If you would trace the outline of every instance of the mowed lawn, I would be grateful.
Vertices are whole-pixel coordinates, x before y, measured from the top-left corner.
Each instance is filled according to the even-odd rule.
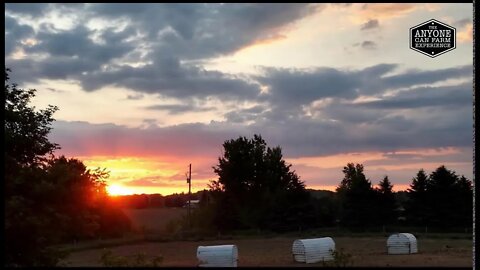
[[[242,239],[203,241],[148,242],[108,248],[116,255],[129,256],[143,252],[149,257],[161,255],[164,259],[162,266],[167,267],[175,266],[188,267],[193,267],[197,266],[196,250],[199,245],[211,245],[234,244],[238,246],[239,258],[238,266],[252,267],[257,266],[285,266],[292,267],[315,266],[322,266],[322,263],[308,265],[294,262],[291,252],[292,244],[296,238],[290,237],[278,237],[263,239]],[[352,255],[353,266],[370,267],[429,267],[472,267],[472,240],[464,239],[427,239],[418,239],[419,254],[406,255],[387,255],[386,250],[386,237],[333,237],[337,250],[343,249],[347,253]],[[100,257],[104,249],[92,249],[71,253],[66,260],[68,266],[101,266]]]

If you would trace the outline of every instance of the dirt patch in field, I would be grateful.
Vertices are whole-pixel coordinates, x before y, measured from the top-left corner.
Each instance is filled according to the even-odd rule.
[[[211,245],[234,244],[238,246],[239,258],[238,266],[252,267],[257,266],[287,266],[291,267],[322,266],[322,263],[310,264],[294,263],[291,251],[293,241],[297,238],[283,237],[267,239],[241,239],[191,242],[181,241],[158,243],[144,243],[114,247],[110,248],[115,255],[129,256],[142,252],[149,257],[162,255],[164,259],[162,266],[167,267],[173,266],[186,267],[193,267],[197,265],[196,250],[199,245]],[[387,255],[386,250],[386,238],[382,237],[355,238],[349,237],[335,237],[336,250],[342,249],[347,253],[352,255],[353,264],[350,266],[373,267],[423,267],[427,266],[434,267],[472,267],[472,241],[464,239],[418,239],[419,254],[406,255]],[[101,266],[100,259],[103,249],[94,249],[72,253],[67,260],[69,266]]]

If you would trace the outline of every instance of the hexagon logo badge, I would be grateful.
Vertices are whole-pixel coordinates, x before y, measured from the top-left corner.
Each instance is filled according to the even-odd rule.
[[[416,51],[429,56],[433,58],[452,50],[456,48],[456,29],[453,27],[441,22],[434,19],[430,20],[410,28],[410,48]]]

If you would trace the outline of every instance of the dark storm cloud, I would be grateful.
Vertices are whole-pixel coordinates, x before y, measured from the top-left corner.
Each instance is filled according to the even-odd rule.
[[[472,77],[472,66],[462,66],[444,69],[420,71],[418,70],[410,70],[399,74],[387,76],[390,72],[394,71],[397,66],[396,64],[380,64],[358,70],[343,70],[331,68],[301,69],[295,69],[265,68],[262,76],[255,77],[261,84],[269,87],[269,92],[260,96],[258,100],[265,101],[269,101],[271,105],[285,111],[291,109],[301,109],[300,105],[307,105],[314,101],[329,98],[340,98],[350,100],[354,99],[361,95],[377,95],[382,93],[387,90],[412,87],[423,84],[430,84],[443,81],[450,79],[458,79]],[[439,95],[431,91],[425,92],[424,96],[433,95]],[[466,91],[467,95],[472,92]]]
[[[367,123],[372,122],[380,118],[385,115],[385,112],[369,108],[361,108],[349,102],[343,102],[337,99],[335,99],[327,105],[319,109],[314,109],[312,110],[315,116],[319,118],[330,119],[341,122],[345,124],[360,123]]]
[[[80,81],[85,90],[92,91],[108,85],[122,86],[146,93],[157,93],[167,96],[182,98],[188,96],[195,96],[202,97],[214,95],[254,98],[258,91],[257,86],[246,82],[233,76],[214,71],[206,71],[198,67],[181,65],[177,57],[158,55],[153,64],[137,68],[126,66],[111,65],[111,69],[107,70],[99,69],[102,65],[116,58],[122,57],[133,49],[133,44],[124,40],[136,33],[131,28],[127,28],[122,31],[114,32],[109,28],[101,34],[101,38],[105,40],[105,44],[95,43],[88,37],[94,32],[82,26],[73,29],[54,33],[43,31],[36,36],[42,42],[25,49],[29,52],[42,53],[48,53],[50,57],[37,61],[30,59],[12,61],[10,65],[15,72],[15,78],[23,82],[32,82],[39,78],[58,79],[72,79]]]
[[[114,85],[129,88],[135,91],[146,93],[160,94],[166,96],[182,99],[195,97],[204,98],[211,96],[216,96],[225,99],[254,99],[260,91],[257,84],[249,83],[234,75],[230,75],[215,71],[208,71],[195,66],[186,66],[181,64],[178,58],[166,57],[153,64],[136,68],[128,66],[115,66],[113,71],[98,71],[78,76],[84,89],[88,91],[93,91],[107,85]]]
[[[365,68],[360,72],[366,76],[373,76],[380,77],[394,70],[398,65],[396,64],[390,64],[382,63],[384,64],[379,64]]]
[[[111,18],[121,17],[129,20],[134,25],[146,32],[151,39],[158,39],[166,41],[158,44],[158,51],[173,53],[189,59],[198,58],[206,58],[231,53],[258,40],[270,39],[276,37],[278,30],[294,21],[312,13],[319,8],[318,5],[308,4],[187,4],[171,4],[100,4],[90,5],[88,10],[97,16]],[[159,37],[159,32],[166,29],[172,29],[169,34]]]
[[[461,85],[438,87],[422,87],[407,91],[403,91],[396,95],[382,100],[365,102],[358,105],[362,107],[392,109],[402,109],[417,108],[433,106],[440,106],[444,107],[455,106],[453,107],[462,106],[471,106],[473,103],[473,99],[471,91],[473,85],[469,84],[461,84]]]
[[[473,65],[466,65],[462,66],[435,70],[409,70],[401,74],[396,75],[383,78],[383,83],[387,86],[393,88],[407,87],[409,86],[421,84],[431,84],[436,82],[454,78],[473,78]]]
[[[241,134],[242,126],[238,125],[211,123],[207,125],[203,124],[184,124],[167,127],[159,127],[151,125],[149,128],[130,128],[123,126],[112,124],[92,124],[85,122],[78,122],[56,121],[53,125],[53,131],[51,134],[52,141],[60,144],[62,148],[61,152],[68,155],[86,156],[91,155],[106,155],[157,156],[171,156],[188,157],[209,155],[217,156],[220,152],[220,147],[225,140],[236,137],[238,133]]]
[[[56,56],[57,57],[50,57],[44,60],[41,65],[30,59],[22,59],[15,61],[8,65],[6,65],[12,69],[12,79],[15,81],[20,81],[24,83],[31,82],[36,82],[40,79],[72,79],[71,74],[79,74],[93,69],[98,67],[99,63],[93,62],[82,58],[76,59],[76,58]]]
[[[5,10],[8,12],[21,15],[26,15],[34,17],[37,17],[42,15],[49,10],[50,6],[48,4],[42,3],[5,3]]]
[[[215,160],[221,154],[221,144],[226,140],[243,136],[251,137],[255,134],[262,134],[270,146],[280,145],[286,158],[313,156],[321,156],[344,153],[371,151],[391,152],[406,149],[416,149],[451,147],[472,148],[472,114],[469,99],[471,84],[461,84],[456,86],[420,87],[398,92],[395,96],[378,101],[353,104],[347,99],[341,99],[333,96],[332,102],[318,108],[318,114],[313,117],[300,116],[298,112],[291,114],[292,110],[282,110],[275,106],[268,110],[262,106],[255,106],[247,109],[231,111],[225,115],[227,122],[213,122],[209,124],[185,124],[167,127],[160,127],[152,125],[148,128],[128,128],[112,124],[96,125],[83,122],[68,122],[60,121],[55,124],[52,136],[53,140],[61,145],[64,151],[78,155],[100,154],[105,155],[125,154],[130,155],[168,155],[172,153],[177,156],[203,156],[207,159]],[[357,80],[361,87],[369,87],[368,82],[380,80],[396,66],[391,64],[383,64],[359,70],[345,71],[344,75]],[[372,162],[368,165],[394,165],[400,156],[396,156],[383,161]],[[293,95],[287,95],[292,104],[301,104],[306,99]],[[449,157],[430,159],[443,163]],[[283,105],[288,104],[286,97],[276,96],[277,100],[285,99]],[[250,125],[235,124],[254,120]],[[395,76],[408,77],[407,72]],[[271,94],[275,93],[276,88],[270,88]],[[403,114],[407,108],[409,113]],[[409,162],[397,161],[403,164]],[[410,161],[417,160],[412,157]]]
[[[131,28],[127,28],[122,31],[114,32],[108,29],[103,33],[102,37],[105,42],[104,44],[94,43],[90,36],[95,32],[81,25],[69,30],[57,30],[52,33],[47,25],[43,25],[34,38],[39,41],[32,46],[22,45],[25,52],[41,54],[49,56],[39,59],[33,57],[15,60],[11,59],[6,60],[7,64],[13,71],[13,78],[24,83],[29,82],[35,82],[39,79],[67,79],[78,80],[83,72],[88,73],[97,70],[103,65],[116,58],[120,58],[126,55],[134,48],[134,44],[124,40],[135,33]],[[15,27],[5,29],[8,34],[10,29],[15,29]]]
[[[454,86],[420,87],[400,92],[395,95],[384,98],[380,100],[357,103],[335,99],[320,108],[312,108],[314,119],[329,119],[348,126],[352,125],[359,126],[360,130],[364,128],[378,129],[380,133],[387,131],[402,134],[410,134],[418,131],[417,138],[425,138],[439,136],[441,132],[445,139],[451,142],[456,139],[448,134],[449,130],[454,133],[460,134],[465,143],[469,143],[468,137],[471,137],[472,113],[472,105],[471,82]],[[397,143],[391,141],[392,145],[408,141],[409,137],[401,138],[392,133]],[[432,130],[436,129],[439,133],[435,136]],[[379,134],[372,134],[373,139]],[[380,144],[382,139],[378,139]]]
[[[215,96],[222,99],[241,100],[256,100],[259,92],[258,85],[247,78],[206,70],[199,66],[187,63],[183,60],[202,59],[230,53],[261,40],[275,38],[282,34],[281,29],[293,22],[321,9],[322,5],[298,4],[89,4],[84,6],[56,5],[47,6],[52,10],[67,9],[72,10],[76,8],[84,15],[83,22],[96,18],[126,22],[127,26],[122,29],[110,27],[102,30],[94,30],[87,28],[85,23],[76,25],[70,30],[54,30],[44,24],[35,37],[39,42],[31,47],[7,40],[5,49],[10,52],[17,46],[22,46],[26,52],[47,55],[43,58],[27,58],[23,60],[6,59],[6,64],[14,69],[14,75],[22,82],[34,82],[40,78],[55,79],[67,79],[79,81],[84,90],[93,91],[109,85],[124,87],[143,93],[152,93],[182,99],[194,97],[198,98]],[[269,69],[263,77],[255,78],[272,89],[271,93],[261,96],[260,100],[288,107],[285,115],[297,114],[301,106],[326,97],[356,98],[359,94],[367,95],[376,94],[388,89],[423,83],[431,83],[452,77],[471,76],[471,67],[457,68],[435,71],[413,71],[385,78],[381,77],[396,66],[383,64],[357,71],[352,71],[329,68],[318,68],[312,71],[288,69]],[[6,33],[15,28],[14,21],[9,19],[6,23]],[[143,65],[133,66],[118,63],[143,61]],[[371,48],[372,43],[363,43],[366,47]],[[28,13],[28,8],[20,7],[23,11]],[[97,35],[100,43],[92,39]],[[17,39],[14,35],[10,40]]]
[[[248,126],[250,130],[261,133],[270,138],[276,144],[283,145],[289,156],[309,156],[368,151],[390,151],[408,148],[431,148],[452,146],[457,147],[472,147],[472,128],[473,120],[471,91],[468,84],[452,87],[422,88],[398,93],[399,104],[394,102],[395,96],[388,99],[392,104],[373,105],[369,103],[357,104],[342,100],[336,99],[332,102],[317,109],[311,117],[307,116],[278,115],[277,112],[286,112],[278,109],[257,115],[255,124]],[[236,116],[241,119],[241,115]]]
[[[362,24],[361,29],[362,30],[369,30],[377,28],[379,28],[379,21],[376,19],[372,19],[366,22],[367,23]]]
[[[247,109],[234,110],[229,112],[224,115],[228,122],[237,123],[243,123],[243,122],[256,120],[260,117],[264,117],[266,116],[261,114],[267,109],[263,106],[258,105]]]
[[[215,109],[216,108],[210,107],[199,107],[195,105],[189,104],[161,104],[157,105],[147,106],[146,109],[153,110],[167,111],[170,114],[180,114],[188,112],[202,112],[211,111]]]
[[[181,61],[192,59],[204,59],[234,52],[255,42],[279,37],[280,31],[293,22],[319,10],[322,6],[315,4],[88,4],[84,6],[52,5],[14,6],[6,13],[28,13],[30,9],[56,11],[67,8],[69,12],[76,9],[82,14],[81,21],[71,29],[65,30],[54,29],[53,25],[43,24],[35,37],[38,43],[30,47],[22,46],[27,53],[36,53],[48,57],[25,60],[6,59],[7,66],[13,66],[22,82],[35,82],[39,79],[67,79],[79,81],[85,91],[93,91],[109,85],[125,87],[141,92],[154,93],[177,98],[189,96],[202,97],[219,95],[220,98],[235,99],[254,98],[258,93],[258,86],[238,77],[214,71],[207,71],[199,66],[185,64]],[[111,28],[93,30],[86,27],[86,22],[94,18],[127,23],[126,29]],[[9,53],[19,46],[18,42],[12,42],[6,45]],[[133,66],[115,64],[124,62],[143,62],[145,65]],[[99,38],[100,42],[93,40],[93,36]],[[41,13],[32,11],[35,16]]]
[[[78,59],[87,62],[97,63],[96,67],[113,59],[121,57],[130,51],[135,47],[133,45],[123,41],[134,33],[130,28],[118,33],[113,33],[107,30],[102,36],[105,41],[105,44],[94,43],[89,37],[94,32],[83,26],[77,26],[76,28],[55,33],[49,32],[41,32],[37,34],[36,38],[42,41],[36,45],[27,48],[26,52],[41,53],[47,53],[53,57],[70,57],[76,60]],[[90,70],[95,70],[98,68],[93,68]]]
[[[14,49],[19,46],[21,46],[21,41],[26,38],[33,36],[34,32],[33,28],[27,25],[23,24],[19,24],[15,18],[9,16],[5,16],[5,56],[7,56],[14,52]]]
[[[472,157],[464,153],[471,153],[472,149],[465,148],[461,148],[457,151],[452,153],[447,151],[442,152],[440,147],[436,153],[428,153],[428,155],[424,155],[426,154],[420,150],[418,153],[412,154],[386,153],[382,155],[387,159],[385,159],[366,161],[365,165],[370,165],[374,166],[383,165],[398,165],[411,164],[414,159],[418,163],[435,163],[442,164],[451,162],[453,160],[458,163],[467,163],[472,162]]]
[[[61,17],[68,13],[77,13],[85,7],[85,3],[5,3],[5,12],[12,15],[20,17],[38,19],[47,15],[50,13],[55,12]]]
[[[168,127],[132,128],[111,124],[91,124],[83,122],[71,122],[59,121],[55,122],[51,140],[62,145],[62,151],[77,155],[113,155],[117,154],[130,155],[170,155],[174,152],[176,156],[218,156],[222,143],[226,140],[243,136],[251,137],[255,134],[261,134],[271,146],[281,145],[286,157],[298,157],[326,155],[354,152],[373,151],[397,151],[407,148],[472,147],[472,117],[464,117],[472,109],[467,107],[446,112],[440,108],[436,110],[419,112],[426,116],[422,119],[417,119],[406,116],[388,114],[372,121],[346,124],[340,121],[334,122],[323,119],[298,118],[294,119],[284,119],[282,124],[268,120],[259,120],[248,126],[226,122],[214,122],[207,124],[184,124]]]
[[[359,82],[357,76],[351,76],[350,72],[331,68],[319,68],[311,70],[283,69],[267,68],[264,76],[257,78],[261,84],[270,86],[270,92],[263,97],[269,100],[275,104],[288,105],[289,107],[293,105],[307,104],[315,100],[330,97],[336,97],[353,98],[357,95],[355,91]]]
[[[207,71],[194,66],[190,67],[180,66],[178,59],[166,59],[156,65],[148,65],[138,68],[114,65],[113,70],[103,71],[91,71],[98,68],[101,63],[80,57],[51,57],[44,60],[40,64],[30,59],[24,59],[12,62],[9,66],[13,71],[12,76],[12,81],[27,82],[36,82],[36,78],[63,79],[75,79],[79,80],[83,88],[88,91],[93,91],[102,87],[111,85],[129,88],[140,93],[160,94],[164,96],[177,98],[185,101],[194,98],[218,97],[224,100],[249,100],[254,99],[260,91],[257,84],[247,82],[233,75],[224,74],[216,71]]]

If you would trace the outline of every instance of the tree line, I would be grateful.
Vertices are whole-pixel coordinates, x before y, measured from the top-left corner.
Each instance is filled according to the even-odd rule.
[[[123,195],[113,196],[111,199],[114,203],[120,207],[125,208],[141,209],[146,208],[155,208],[174,207],[178,208],[183,207],[187,204],[188,200],[199,200],[205,196],[207,196],[203,194],[208,192],[208,190],[202,190],[190,194],[182,192],[168,195],[154,194],[143,194]]]
[[[439,228],[472,227],[473,192],[472,182],[464,176],[460,176],[442,165],[428,175],[422,168],[413,179],[408,190],[404,192],[394,192],[390,179],[387,175],[374,186],[364,173],[364,165],[349,163],[342,170],[344,175],[335,192],[326,192],[320,193],[306,189],[305,184],[284,160],[279,146],[270,148],[259,134],[250,139],[245,137],[225,141],[223,145],[223,156],[219,157],[218,164],[213,169],[219,179],[210,182],[208,195],[203,197],[208,199],[208,203],[203,203],[196,213],[197,226],[222,231],[252,229],[273,231],[277,232],[337,226],[357,230],[366,230],[371,227],[392,225],[427,226]]]

